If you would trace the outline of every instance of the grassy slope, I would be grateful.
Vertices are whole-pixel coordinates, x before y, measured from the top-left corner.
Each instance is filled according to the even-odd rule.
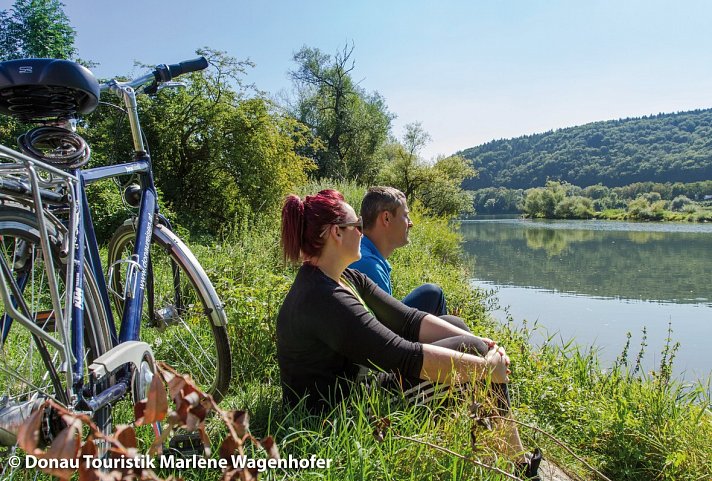
[[[507,347],[513,362],[513,400],[517,417],[554,434],[614,480],[654,479],[697,480],[712,477],[712,420],[706,388],[683,388],[667,378],[667,363],[660,372],[632,376],[636,362],[623,359],[616,369],[603,370],[594,354],[548,344],[534,351],[527,342],[528,333],[497,324],[487,317],[485,294],[471,289],[459,258],[459,237],[444,220],[423,219],[416,214],[410,247],[399,250],[393,259],[395,295],[400,297],[424,281],[436,282],[445,288],[450,308],[466,318],[476,332],[492,337]],[[480,429],[475,453],[470,443],[469,401],[457,402],[447,409],[406,406],[398,402],[390,402],[381,394],[354,396],[325,420],[307,416],[303,411],[283,412],[280,405],[279,375],[275,357],[274,324],[279,306],[291,283],[295,268],[285,268],[280,262],[277,219],[264,218],[210,247],[193,246],[226,304],[234,361],[234,381],[223,407],[250,410],[253,430],[257,436],[275,435],[283,453],[302,457],[315,456],[334,459],[330,470],[273,471],[274,479],[483,479],[505,479],[452,456],[390,435],[382,445],[373,440],[371,423],[373,417],[387,416],[393,422],[394,432],[424,440],[511,470],[508,460],[497,459],[493,434]],[[522,430],[526,445],[542,445],[547,457],[588,479],[594,478],[552,441],[526,428]],[[348,199],[358,198],[361,192],[353,186],[343,187]],[[210,473],[182,473],[188,479],[209,479]]]

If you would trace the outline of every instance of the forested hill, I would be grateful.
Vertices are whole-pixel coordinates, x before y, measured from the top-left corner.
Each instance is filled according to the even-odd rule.
[[[667,182],[691,182],[712,179],[712,108],[679,113],[599,122],[511,139],[493,141],[461,152],[479,172],[479,177],[465,182],[462,186],[467,189],[490,187],[526,188],[543,186],[548,179],[565,181],[582,187],[599,183],[611,187],[646,181]]]

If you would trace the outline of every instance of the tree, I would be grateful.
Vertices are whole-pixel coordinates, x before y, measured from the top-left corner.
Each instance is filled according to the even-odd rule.
[[[555,214],[557,205],[570,195],[573,185],[554,181],[547,181],[545,188],[538,188],[528,189],[525,193],[523,208],[525,214],[531,217],[556,218]]]
[[[0,61],[22,58],[57,58],[68,59],[73,57],[76,51],[74,46],[75,32],[62,8],[63,4],[57,0],[16,0],[11,9],[7,10],[0,10]],[[27,126],[8,116],[2,115],[0,119],[0,143],[9,146],[15,145],[17,137],[26,130]]]
[[[16,0],[11,9],[0,11],[0,61],[21,58],[54,58],[69,59],[73,58],[76,52],[74,42],[76,33],[69,23],[69,20],[61,7],[65,6],[58,0]]]
[[[472,194],[463,190],[461,186],[464,180],[476,176],[476,172],[463,157],[457,155],[440,159],[433,165],[428,165],[418,154],[431,138],[419,122],[406,125],[402,143],[393,142],[385,147],[387,163],[379,177],[379,183],[396,187],[404,193],[408,202],[412,204],[417,200],[431,213],[437,215],[455,215],[473,212]]]
[[[292,115],[307,126],[326,148],[304,152],[317,163],[319,176],[340,179],[358,179],[366,183],[371,183],[380,168],[380,159],[377,152],[387,139],[393,114],[389,113],[384,98],[376,92],[368,93],[354,82],[351,75],[356,65],[352,58],[354,47],[347,45],[332,57],[316,48],[304,47],[292,56],[298,66],[289,73],[294,84],[297,97],[290,109]]]
[[[681,211],[688,205],[692,204],[692,201],[687,197],[683,195],[679,195],[672,200],[670,206],[673,211]]]
[[[425,183],[419,195],[422,203],[433,214],[440,216],[446,216],[468,214],[474,212],[472,193],[462,189],[462,184],[465,179],[475,177],[477,174],[468,161],[459,155],[439,159],[431,169],[429,182]]]
[[[412,203],[418,190],[431,179],[430,173],[426,164],[419,156],[420,151],[430,140],[429,134],[424,131],[420,122],[406,124],[402,144],[394,140],[384,147],[385,165],[379,177],[379,182],[399,189],[405,194],[408,202]]]
[[[142,126],[150,147],[156,183],[162,190],[162,197],[182,225],[213,234],[232,227],[236,221],[248,218],[256,213],[275,212],[284,195],[306,181],[306,174],[313,166],[311,160],[297,154],[298,150],[313,148],[310,134],[295,120],[278,114],[270,102],[259,95],[250,97],[240,81],[250,64],[214,50],[201,50],[197,53],[207,57],[211,66],[208,70],[180,77],[188,86],[182,90],[164,89],[155,97],[139,97]],[[95,149],[95,160],[101,164],[131,157],[131,143],[124,117],[110,112],[95,112],[88,120],[90,128],[85,135]],[[115,132],[121,132],[123,136],[116,139]]]
[[[555,207],[554,216],[557,218],[587,219],[594,217],[595,213],[592,199],[580,196],[568,196],[561,200]]]

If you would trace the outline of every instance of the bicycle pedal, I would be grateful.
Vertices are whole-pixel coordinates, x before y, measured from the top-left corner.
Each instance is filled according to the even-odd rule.
[[[199,433],[195,432],[196,433],[183,433],[174,435],[169,442],[169,451],[172,453],[179,454],[184,457],[196,455],[202,456],[204,453],[205,447],[200,437]]]

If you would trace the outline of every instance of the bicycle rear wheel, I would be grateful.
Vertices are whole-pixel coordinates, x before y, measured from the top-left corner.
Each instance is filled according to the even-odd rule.
[[[140,334],[140,340],[150,344],[156,360],[164,361],[183,374],[189,374],[200,388],[214,397],[218,403],[227,392],[231,376],[231,358],[224,311],[215,291],[202,268],[185,244],[165,226],[157,225],[154,229],[150,251],[149,267]],[[129,258],[133,253],[135,237],[134,223],[126,223],[117,230],[108,246],[108,265],[112,266],[119,260]],[[111,281],[111,286],[119,320],[122,314],[124,301],[115,294],[124,292],[125,273],[115,268]]]
[[[68,384],[60,350],[49,343],[41,341],[24,326],[7,314],[7,307],[0,296],[0,337],[3,341],[0,350],[0,479],[14,479],[18,472],[5,463],[5,459],[16,451],[17,424],[23,422],[45,399],[52,399],[72,410],[71,388]],[[42,331],[62,342],[50,294],[50,284],[55,283],[63,301],[65,290],[65,267],[60,256],[60,249],[65,233],[59,221],[47,227],[52,248],[56,279],[48,279],[44,265],[46,257],[40,245],[40,234],[35,213],[26,208],[3,203],[0,213],[0,255],[11,272],[13,281],[0,277],[0,282],[15,286],[21,292],[28,316]],[[95,279],[85,264],[84,281],[84,347],[84,384],[88,384],[88,366],[94,359],[110,349],[111,344],[106,316]],[[44,421],[41,435],[43,443],[48,445],[64,426],[48,416]],[[96,412],[94,420],[105,433],[111,430],[110,405]]]

